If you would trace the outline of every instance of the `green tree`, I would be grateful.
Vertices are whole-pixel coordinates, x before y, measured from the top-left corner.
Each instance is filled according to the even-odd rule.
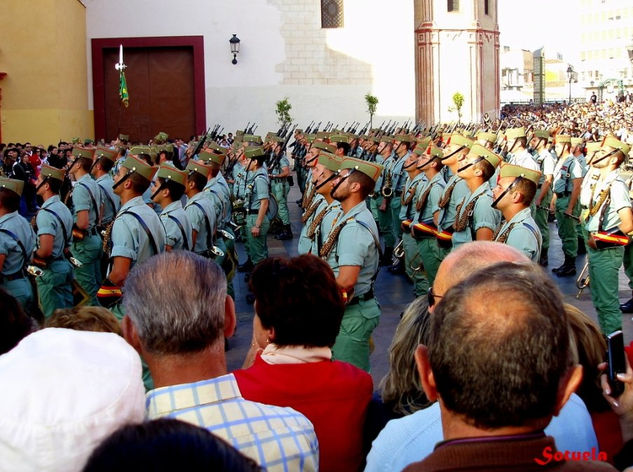
[[[379,101],[377,97],[372,95],[368,92],[365,96],[365,100],[367,105],[367,110],[370,115],[370,124],[369,128],[370,130],[373,126],[373,117],[376,112],[377,108],[377,105]]]
[[[452,99],[455,106],[454,110],[456,110],[458,115],[458,123],[461,123],[462,114],[461,110],[463,106],[464,98],[464,96],[459,92],[457,92],[453,94]]]
[[[289,101],[288,97],[285,98],[276,102],[276,110],[275,112],[280,126],[284,126],[292,122],[292,118],[289,111],[293,108]]]

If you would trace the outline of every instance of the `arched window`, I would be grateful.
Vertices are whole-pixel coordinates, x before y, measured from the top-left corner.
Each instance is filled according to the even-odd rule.
[[[344,25],[344,15],[343,0],[321,0],[321,20],[322,28],[342,28]]]
[[[447,11],[450,12],[458,12],[459,10],[459,0],[447,0]]]

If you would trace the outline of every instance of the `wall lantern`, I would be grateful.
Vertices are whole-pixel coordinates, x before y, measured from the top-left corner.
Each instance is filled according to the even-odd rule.
[[[240,49],[240,39],[235,35],[237,34],[233,34],[232,38],[229,40],[231,53],[233,56],[232,64],[237,64],[237,60],[236,58],[239,53]]]

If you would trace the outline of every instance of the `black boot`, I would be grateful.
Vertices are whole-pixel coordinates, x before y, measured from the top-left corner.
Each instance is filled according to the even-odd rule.
[[[547,251],[543,251],[540,256],[539,263],[541,266],[546,267],[548,264],[548,255]]]
[[[584,239],[582,237],[578,237],[578,252],[577,250],[578,255],[583,255],[587,253]]]
[[[244,264],[238,265],[238,272],[251,272],[254,266],[249,257]]]
[[[281,240],[289,240],[293,239],[293,236],[290,225],[284,225],[282,230],[278,236],[276,236],[276,239]]]
[[[633,297],[626,302],[620,305],[620,310],[624,313],[633,313]]]
[[[393,247],[385,247],[384,253],[380,263],[381,266],[387,266],[391,265],[393,261],[392,262]]]
[[[556,272],[557,277],[576,276],[575,257],[565,255],[565,262],[561,268]]]

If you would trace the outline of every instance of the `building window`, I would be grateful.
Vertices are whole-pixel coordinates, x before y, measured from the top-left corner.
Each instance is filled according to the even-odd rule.
[[[344,25],[344,15],[343,0],[321,0],[321,20],[322,28],[342,28]]]
[[[447,11],[450,12],[458,12],[459,10],[459,0],[447,0]]]
[[[489,4],[490,0],[484,0],[484,11],[485,15],[489,15]]]

